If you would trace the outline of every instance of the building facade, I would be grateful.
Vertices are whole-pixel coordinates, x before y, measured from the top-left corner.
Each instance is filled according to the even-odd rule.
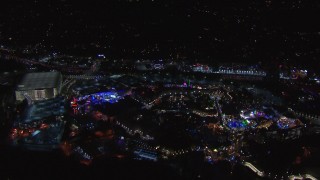
[[[29,73],[24,76],[22,80],[17,86],[15,93],[17,101],[21,101],[25,99],[35,101],[39,100],[50,99],[56,97],[60,94],[62,81],[62,76],[60,72],[41,72],[39,73]]]

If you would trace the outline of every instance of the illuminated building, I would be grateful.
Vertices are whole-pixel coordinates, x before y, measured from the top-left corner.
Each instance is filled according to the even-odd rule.
[[[23,101],[26,97],[28,101],[40,100],[49,99],[56,97],[60,94],[62,78],[62,76],[60,72],[42,72],[40,73],[29,73],[24,76],[22,80],[17,86],[15,93],[17,102],[18,101]]]

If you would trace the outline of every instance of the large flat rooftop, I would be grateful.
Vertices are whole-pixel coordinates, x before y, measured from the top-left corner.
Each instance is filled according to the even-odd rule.
[[[53,88],[58,86],[59,80],[61,76],[60,72],[39,72],[35,73],[29,73],[25,75],[20,83],[18,84],[17,89],[19,91],[39,89],[44,89]]]

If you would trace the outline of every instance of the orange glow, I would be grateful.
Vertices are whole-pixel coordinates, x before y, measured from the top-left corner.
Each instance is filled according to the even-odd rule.
[[[97,137],[103,137],[104,135],[104,133],[100,131],[96,131],[95,134]]]
[[[40,129],[43,129],[48,128],[48,125],[43,123],[42,125],[41,123]]]
[[[72,151],[72,145],[67,143],[68,142],[63,142],[65,143],[61,144],[61,148],[62,150],[66,156],[70,156]]]
[[[113,130],[107,130],[106,135],[108,139],[113,139],[114,135],[114,134]]]
[[[81,160],[80,163],[88,166],[91,165],[92,161],[93,160]]]
[[[124,158],[124,155],[118,154],[115,156],[120,159]]]
[[[31,134],[27,131],[26,131],[22,134],[23,137],[27,137]]]

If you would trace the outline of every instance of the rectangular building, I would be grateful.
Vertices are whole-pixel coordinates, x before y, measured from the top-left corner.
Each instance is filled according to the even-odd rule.
[[[40,100],[49,99],[56,97],[60,94],[62,81],[62,76],[60,72],[40,72],[38,73],[29,73],[24,76],[22,80],[17,86],[15,93],[17,101],[21,101],[25,99],[25,98],[29,98],[34,101]]]

